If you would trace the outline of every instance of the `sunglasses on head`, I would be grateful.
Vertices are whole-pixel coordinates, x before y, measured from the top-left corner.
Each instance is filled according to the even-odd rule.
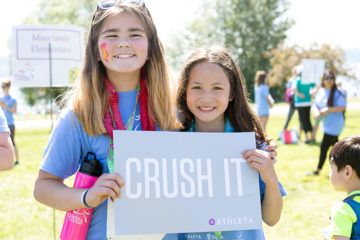
[[[97,10],[100,9],[105,10],[110,8],[114,6],[119,2],[121,1],[122,2],[131,4],[140,6],[141,5],[145,5],[145,3],[141,0],[103,0],[99,2],[97,6]]]

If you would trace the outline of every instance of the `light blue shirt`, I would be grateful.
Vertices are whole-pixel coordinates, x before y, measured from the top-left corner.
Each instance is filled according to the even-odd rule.
[[[268,116],[270,107],[268,102],[267,99],[267,98],[269,94],[269,88],[267,85],[263,84],[260,85],[256,87],[255,88],[255,101],[257,108],[257,115],[260,116]]]
[[[7,132],[9,132],[9,130],[5,115],[4,114],[4,113],[0,107],[0,133]]]
[[[16,100],[9,95],[5,95],[7,96],[3,96],[1,99],[7,106],[9,108],[13,108],[16,104]],[[4,108],[2,108],[6,117],[8,125],[9,126],[15,125],[14,124],[14,120],[13,113],[8,110]]]
[[[323,124],[323,128],[325,133],[333,136],[339,136],[344,126],[344,113],[342,112],[330,112],[322,118]],[[318,92],[315,98],[315,103],[316,107],[320,110],[326,107],[327,107],[327,103],[330,93],[330,89],[321,88]],[[345,107],[346,105],[346,99],[345,95],[338,90],[336,90],[334,96],[334,106],[337,107]]]
[[[53,175],[65,179],[76,173],[83,159],[88,151],[94,152],[103,167],[103,173],[108,173],[107,158],[109,146],[109,137],[105,135],[89,136],[84,130],[76,115],[70,110],[66,110],[59,118],[51,134],[50,139],[44,153],[40,169]],[[87,237],[87,240],[93,240],[106,239],[106,233],[107,203],[106,201],[94,209],[92,218]],[[127,120],[133,111],[136,97],[136,90],[132,91],[119,93],[120,106],[119,107],[123,120],[125,125]],[[141,124],[139,114],[139,105],[138,103],[133,129],[141,130]]]

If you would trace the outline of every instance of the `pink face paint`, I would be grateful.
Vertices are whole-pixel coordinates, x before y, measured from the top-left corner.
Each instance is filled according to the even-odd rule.
[[[104,61],[107,62],[109,61],[109,52],[107,50],[107,45],[106,43],[102,43],[100,46],[100,48]]]

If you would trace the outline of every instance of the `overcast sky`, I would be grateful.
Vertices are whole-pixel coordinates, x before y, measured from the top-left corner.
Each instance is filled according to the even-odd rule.
[[[327,43],[344,48],[360,48],[360,33],[359,29],[360,17],[360,0],[290,0],[290,8],[288,15],[296,21],[296,25],[288,32],[287,44],[298,44],[303,46],[307,46],[313,42],[322,43]],[[186,22],[190,21],[203,0],[145,0],[152,14],[158,28],[159,33],[162,39],[166,40],[169,34],[183,28]],[[11,34],[11,26],[21,24],[24,17],[32,13],[39,0],[17,0],[15,1],[8,1],[6,8],[1,8],[3,9],[0,15],[0,28],[1,32],[0,39],[0,57],[8,56],[7,42]]]

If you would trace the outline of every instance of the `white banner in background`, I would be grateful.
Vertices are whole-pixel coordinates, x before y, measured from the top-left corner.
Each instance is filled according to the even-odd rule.
[[[302,71],[302,83],[311,83],[320,84],[323,75],[325,71],[325,61],[322,59],[302,59],[303,70]]]

